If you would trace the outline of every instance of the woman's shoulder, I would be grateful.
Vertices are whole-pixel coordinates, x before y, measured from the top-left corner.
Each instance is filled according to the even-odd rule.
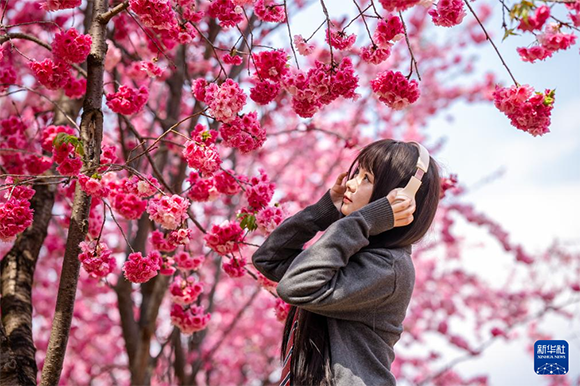
[[[411,260],[412,246],[411,245],[403,247],[391,248],[376,246],[369,246],[364,248],[359,252],[364,252],[376,255],[384,258],[389,260],[393,262],[401,260]]]

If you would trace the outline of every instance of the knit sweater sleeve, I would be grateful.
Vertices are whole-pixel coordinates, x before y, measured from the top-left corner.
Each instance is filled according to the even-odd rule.
[[[365,311],[377,305],[394,291],[396,273],[392,263],[377,255],[369,254],[349,264],[350,258],[369,243],[369,237],[394,228],[394,215],[388,199],[383,197],[346,216],[333,223],[319,240],[301,253],[293,260],[277,287],[277,293],[287,303],[330,317],[346,319],[360,319]]]
[[[306,207],[301,211],[286,219],[272,232],[252,256],[252,261],[257,270],[261,272],[268,279],[279,282],[292,262],[294,258],[302,252],[304,244],[310,240],[320,231],[326,230],[330,224],[339,219],[342,215],[333,204],[329,189],[316,203]]]

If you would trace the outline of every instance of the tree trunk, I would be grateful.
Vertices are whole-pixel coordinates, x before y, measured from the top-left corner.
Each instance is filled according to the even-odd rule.
[[[58,385],[61,374],[72,318],[80,265],[78,258],[80,251],[79,243],[85,240],[88,227],[88,221],[91,199],[77,184],[74,199],[58,293],[55,313],[46,357],[41,379],[41,385]],[[87,91],[83,106],[83,113],[81,121],[81,139],[84,150],[83,167],[87,175],[93,174],[100,163],[100,158],[103,124],[102,104],[104,63],[107,47],[105,42],[106,22],[101,23],[98,16],[108,11],[108,0],[96,0],[94,4],[89,33],[92,39],[92,44],[90,52],[87,58]]]

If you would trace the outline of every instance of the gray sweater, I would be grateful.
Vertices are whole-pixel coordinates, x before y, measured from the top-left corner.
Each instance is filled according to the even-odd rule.
[[[390,369],[395,356],[393,348],[403,331],[402,323],[413,292],[415,272],[411,257],[412,246],[392,249],[369,246],[368,238],[394,228],[393,209],[385,196],[346,216],[337,210],[332,202],[329,189],[319,201],[283,221],[268,237],[254,254],[252,260],[255,267],[269,279],[278,282],[277,293],[287,303],[327,317],[333,376],[337,386],[364,386],[395,385],[396,381]],[[316,243],[304,250],[302,246],[319,232],[327,230]]]

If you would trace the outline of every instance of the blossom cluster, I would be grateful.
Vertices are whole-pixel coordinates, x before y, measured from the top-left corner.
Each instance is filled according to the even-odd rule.
[[[151,27],[160,30],[175,30],[178,26],[176,17],[169,0],[130,0],[129,3],[130,9],[138,15],[145,26]]]
[[[17,75],[16,70],[9,64],[3,62],[6,62],[2,60],[2,55],[0,55],[0,87],[0,92],[4,92],[9,86],[8,85],[16,83]]]
[[[174,280],[169,287],[169,291],[172,301],[183,306],[189,305],[194,302],[203,291],[203,284],[199,282],[192,276],[191,276],[184,280],[181,276],[176,276]]]
[[[258,227],[264,234],[268,235],[285,219],[286,214],[281,206],[277,205],[278,206],[267,206],[261,209],[256,215],[256,220]]]
[[[78,175],[78,180],[81,187],[87,194],[95,198],[102,198],[107,196],[109,192],[109,188],[107,184],[103,183],[100,178],[93,178],[83,174]]]
[[[84,62],[90,50],[92,40],[89,34],[84,35],[79,33],[74,27],[63,32],[57,33],[52,44],[53,59],[47,58],[40,62],[34,60],[28,63],[38,82],[50,90],[57,90],[63,88],[67,88],[67,95],[78,95],[78,89],[82,89],[83,82],[73,80],[70,72],[71,64]]]
[[[238,222],[225,220],[221,225],[214,224],[204,237],[204,240],[208,246],[217,253],[222,256],[239,250],[239,246],[238,243],[241,242],[243,235],[243,231]]]
[[[254,63],[255,63],[257,74],[260,79],[269,79],[275,82],[279,82],[286,73],[288,73],[288,69],[286,65],[288,60],[288,56],[284,50],[270,50],[268,51],[264,51],[252,54]]]
[[[243,21],[243,10],[241,6],[237,5],[231,0],[214,0],[209,6],[207,12],[209,16],[213,18],[217,18],[221,27],[228,28],[233,27],[242,21]]]
[[[415,80],[409,81],[402,73],[389,70],[379,74],[375,79],[371,81],[371,87],[374,93],[377,94],[379,100],[394,110],[400,110],[415,102],[419,98],[420,94],[417,81]]]
[[[294,111],[300,116],[304,118],[312,117],[322,106],[327,105],[339,97],[350,98],[355,99],[358,95],[354,92],[358,85],[358,76],[356,75],[350,58],[345,57],[335,69],[329,65],[316,61],[315,66],[306,73],[293,67],[292,71],[284,76],[282,82],[283,87],[292,95],[292,106]]]
[[[420,3],[422,0],[379,0],[380,4],[389,12],[397,11],[404,11]]]
[[[54,61],[49,58],[47,58],[41,62],[35,61],[30,61],[29,66],[39,83],[41,84],[50,90],[56,90],[65,87],[68,82],[71,75],[70,72],[70,65],[63,61]]]
[[[235,195],[241,191],[241,184],[248,182],[248,178],[244,175],[238,175],[237,177],[235,171],[230,169],[231,170],[223,170],[219,172],[214,175],[215,186],[218,191],[223,194],[231,195]]]
[[[189,177],[185,180],[191,184],[191,185],[187,193],[188,197],[193,201],[199,202],[214,201],[219,196],[219,192],[217,190],[215,186],[215,180],[212,178],[201,178],[197,172],[191,172]]]
[[[186,143],[182,153],[189,167],[196,169],[206,175],[211,175],[218,170],[222,162],[216,146],[212,144],[207,145],[202,142],[192,140],[188,140]]]
[[[18,186],[6,189],[4,196],[4,200],[0,203],[0,241],[10,241],[14,240],[15,236],[22,232],[32,224],[33,214],[34,210],[30,208],[30,200],[35,193],[32,188],[25,186]],[[8,185],[13,183],[12,178],[7,178],[6,183]]]
[[[261,126],[256,112],[251,112],[240,117],[236,117],[232,122],[224,124],[220,127],[220,133],[224,141],[224,145],[237,148],[244,154],[257,149],[261,147],[266,140],[266,131]]]
[[[131,220],[138,219],[146,209],[147,201],[143,199],[141,195],[132,192],[130,186],[128,187],[125,182],[127,180],[123,179],[117,182],[113,181],[108,183],[110,189],[109,196],[113,209],[126,219]]]
[[[182,252],[174,254],[174,259],[176,263],[178,268],[183,271],[188,271],[192,270],[193,271],[197,270],[204,264],[205,260],[205,256],[203,255],[192,256],[186,252]]]
[[[75,8],[81,6],[81,0],[45,0],[41,2],[41,6],[44,10],[49,11],[54,11],[71,8]]]
[[[247,263],[245,259],[241,258],[236,258],[234,257],[223,263],[222,267],[224,271],[229,277],[234,278],[238,278],[244,276],[245,272],[245,267]]]
[[[356,40],[356,34],[348,34],[343,31],[335,31],[331,29],[327,29],[325,37],[326,38],[326,42],[334,48],[338,50],[347,50],[352,47]]]
[[[436,8],[429,10],[429,15],[432,16],[433,23],[436,25],[446,27],[451,27],[460,24],[463,20],[466,14],[464,9],[463,0],[438,0]]]
[[[92,40],[91,36],[87,34],[80,34],[74,27],[63,32],[56,33],[52,45],[52,52],[55,57],[68,63],[83,63],[90,51]]]
[[[526,47],[521,47],[517,48],[517,51],[523,61],[533,63],[537,60],[543,60],[552,56],[553,53],[560,50],[566,50],[576,43],[576,35],[561,33],[558,24],[554,23],[549,23],[542,34],[537,34],[537,41],[539,44],[528,48]]]
[[[260,177],[255,176],[250,179],[250,186],[246,187],[245,196],[250,206],[254,209],[258,210],[268,205],[273,196],[276,185],[270,182],[269,178],[264,169],[259,168]]]
[[[147,209],[150,219],[165,228],[171,230],[176,229],[188,216],[187,212],[189,208],[190,204],[189,200],[178,195],[175,194],[171,196],[162,196],[151,198],[148,202]]]
[[[306,56],[312,53],[316,47],[314,43],[309,43],[304,39],[302,35],[294,35],[293,40],[295,46],[300,55]]]
[[[195,306],[191,305],[188,309],[178,304],[174,303],[171,308],[170,315],[172,324],[178,327],[183,334],[190,335],[195,332],[205,329],[212,315],[206,312],[202,306]]]
[[[125,85],[121,85],[118,91],[114,93],[106,94],[106,104],[110,109],[116,113],[126,115],[134,114],[139,112],[147,102],[149,97],[149,92],[148,87],[142,86],[137,89]]]
[[[267,22],[273,22],[282,23],[286,21],[285,11],[284,9],[285,5],[280,3],[275,0],[256,0],[254,4],[254,11],[257,17],[261,20]]]
[[[124,275],[127,280],[134,283],[143,283],[148,281],[157,275],[162,263],[159,253],[151,253],[143,258],[141,252],[136,252],[129,254],[123,266]]]
[[[274,82],[266,79],[261,81],[257,79],[255,86],[250,89],[250,98],[255,102],[261,105],[265,105],[271,102],[278,96],[281,86],[279,82]]]
[[[380,19],[377,23],[376,29],[373,35],[374,42],[380,47],[385,48],[393,44],[391,43],[396,42],[404,37],[404,30],[401,18],[395,15],[388,15],[384,19]]]
[[[115,258],[112,256],[112,252],[105,243],[99,241],[98,245],[95,241],[88,242],[84,241],[79,244],[81,251],[78,257],[81,262],[84,269],[91,277],[98,278],[104,278],[110,273],[114,271],[117,265]]]
[[[214,118],[225,123],[230,122],[234,120],[238,112],[242,110],[246,102],[246,95],[237,83],[228,77],[220,86],[214,83],[209,84],[203,79],[199,79],[195,82],[194,89],[194,96],[199,100],[207,104]]]
[[[133,63],[126,69],[126,74],[131,78],[138,81],[142,81],[151,78],[157,78],[163,76],[164,70],[151,61],[138,61]]]
[[[526,131],[533,136],[541,136],[546,133],[550,132],[549,128],[551,112],[554,101],[554,90],[547,89],[544,93],[534,91],[533,87],[526,85],[508,87],[506,88],[497,86],[493,94],[495,106],[510,118],[511,124],[520,130]]]

